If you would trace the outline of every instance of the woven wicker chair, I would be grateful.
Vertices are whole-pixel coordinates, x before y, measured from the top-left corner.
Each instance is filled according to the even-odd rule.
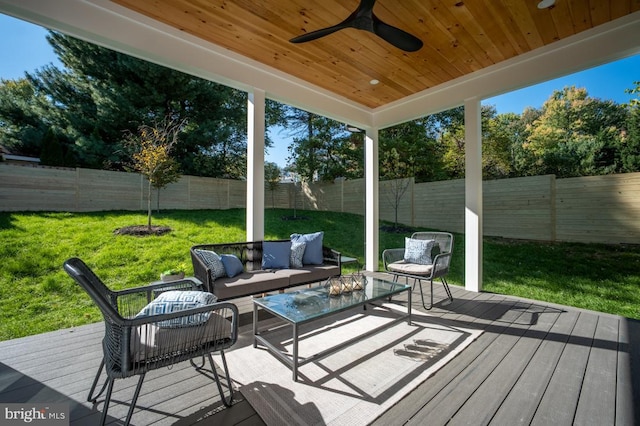
[[[433,252],[432,264],[427,265],[411,263],[404,260],[405,248],[399,248],[387,249],[383,251],[383,262],[385,271],[394,276],[394,282],[397,282],[398,277],[405,277],[405,283],[410,278],[414,279],[414,289],[417,282],[420,286],[420,290],[423,307],[429,311],[433,306],[433,279],[440,278],[450,302],[454,301],[449,286],[446,280],[446,276],[449,272],[454,239],[452,234],[445,232],[432,232],[416,232],[411,237],[412,239],[427,240],[431,240],[435,241],[434,247],[438,247],[440,252]],[[431,299],[428,308],[424,300],[422,285],[422,280],[430,282]]]
[[[105,334],[102,345],[104,356],[88,396],[88,401],[95,403],[106,388],[106,393],[101,423],[105,423],[115,379],[138,375],[139,379],[129,409],[125,424],[129,425],[146,372],[188,360],[198,371],[205,366],[205,356],[208,358],[222,401],[227,407],[232,404],[233,392],[224,352],[237,341],[238,311],[235,305],[225,302],[215,303],[166,314],[139,316],[140,311],[164,291],[175,290],[201,290],[190,280],[176,281],[111,292],[83,261],[77,258],[71,258],[64,262],[64,269],[90,296],[98,306],[104,318]],[[211,356],[211,352],[220,352],[229,396],[225,396],[218,372]],[[107,377],[99,393],[93,395],[104,368]],[[197,357],[202,357],[199,366],[192,360]]]

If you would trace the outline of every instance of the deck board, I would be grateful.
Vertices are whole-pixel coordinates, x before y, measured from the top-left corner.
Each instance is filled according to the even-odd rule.
[[[599,424],[614,424],[615,420],[617,367],[618,331],[618,321],[608,317],[599,317],[586,369],[574,423],[583,424],[590,421]]]
[[[372,423],[376,425],[400,424],[419,425],[467,424],[604,425],[638,425],[640,398],[640,322],[615,316],[488,293],[473,293],[452,285],[454,303],[442,303],[446,296],[440,284],[434,287],[436,304],[429,313],[436,322],[452,326],[477,328],[485,331],[471,345]],[[95,408],[85,399],[101,358],[103,325],[99,323],[0,343],[0,402],[69,402],[72,426],[96,425],[99,419],[102,402]],[[232,408],[222,406],[215,383],[185,362],[171,368],[148,372],[132,421],[133,425],[224,425],[256,426],[265,424],[239,392]],[[137,378],[116,380],[107,424],[122,424]],[[418,288],[413,293],[414,309],[422,310]]]
[[[578,318],[578,312],[569,312],[565,315],[559,315],[558,319],[551,329],[551,333],[566,337],[558,340],[551,339],[543,341],[527,365],[524,371],[512,388],[490,423],[497,426],[507,424],[522,424],[526,425],[530,424],[540,403],[542,396],[547,388],[554,370],[558,363],[564,347]]]
[[[554,370],[553,375],[532,422],[533,425],[546,425],[550,424],[561,425],[573,425],[574,418],[589,355],[591,342],[594,335],[598,317],[595,315],[581,314],[564,348],[560,359]]]

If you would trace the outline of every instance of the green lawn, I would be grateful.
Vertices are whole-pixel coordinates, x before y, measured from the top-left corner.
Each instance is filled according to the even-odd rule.
[[[113,232],[116,228],[146,223],[146,215],[128,212],[70,213],[0,213],[0,340],[4,340],[99,321],[100,315],[87,296],[62,270],[62,261],[73,256],[81,257],[111,287],[116,289],[136,286],[157,280],[163,270],[183,266],[189,275],[192,271],[188,248],[194,244],[245,240],[245,209],[222,210],[169,211],[154,215],[154,224],[169,226],[174,230],[167,235],[150,237],[116,236]],[[484,244],[484,290],[592,309],[640,319],[640,246],[623,246],[515,241],[486,238]],[[292,215],[292,210],[266,210],[265,225],[266,239],[285,238],[295,232],[325,231],[325,245],[362,260],[364,253],[364,217],[350,214],[304,211],[297,211],[298,220],[282,220]],[[449,282],[455,285],[463,285],[464,263],[464,238],[458,234],[455,241],[455,248]],[[406,233],[380,232],[380,249],[403,246]]]

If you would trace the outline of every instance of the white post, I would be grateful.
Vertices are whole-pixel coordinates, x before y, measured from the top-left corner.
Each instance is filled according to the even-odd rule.
[[[255,241],[264,239],[264,158],[265,136],[265,92],[255,89],[248,95],[247,122],[247,193],[246,226],[247,241]]]
[[[478,292],[482,290],[482,261],[483,224],[482,165],[482,145],[481,104],[478,98],[466,99],[464,104],[465,130],[465,288],[470,291]]]
[[[365,202],[366,223],[365,228],[365,270],[374,272],[378,270],[379,258],[379,173],[378,151],[379,146],[377,129],[366,130],[365,143],[365,179],[366,183]]]

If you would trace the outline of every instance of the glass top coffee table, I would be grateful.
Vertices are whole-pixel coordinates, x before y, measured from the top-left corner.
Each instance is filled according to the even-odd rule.
[[[253,300],[253,324],[254,346],[262,345],[275,356],[292,369],[294,382],[298,377],[298,368],[303,365],[320,359],[340,349],[378,332],[382,329],[405,319],[411,325],[411,287],[401,284],[370,277],[366,277],[365,289],[338,296],[330,296],[328,289],[321,286],[285,293],[271,295]],[[360,306],[367,307],[364,305],[379,300],[386,299],[403,292],[407,292],[408,301],[407,313],[399,316],[397,320],[378,328],[366,332],[350,340],[322,351],[312,356],[300,359],[298,355],[299,327],[300,325]],[[258,326],[258,312],[259,308],[283,320],[292,326],[292,351],[291,355],[284,352],[268,341],[261,333]]]

